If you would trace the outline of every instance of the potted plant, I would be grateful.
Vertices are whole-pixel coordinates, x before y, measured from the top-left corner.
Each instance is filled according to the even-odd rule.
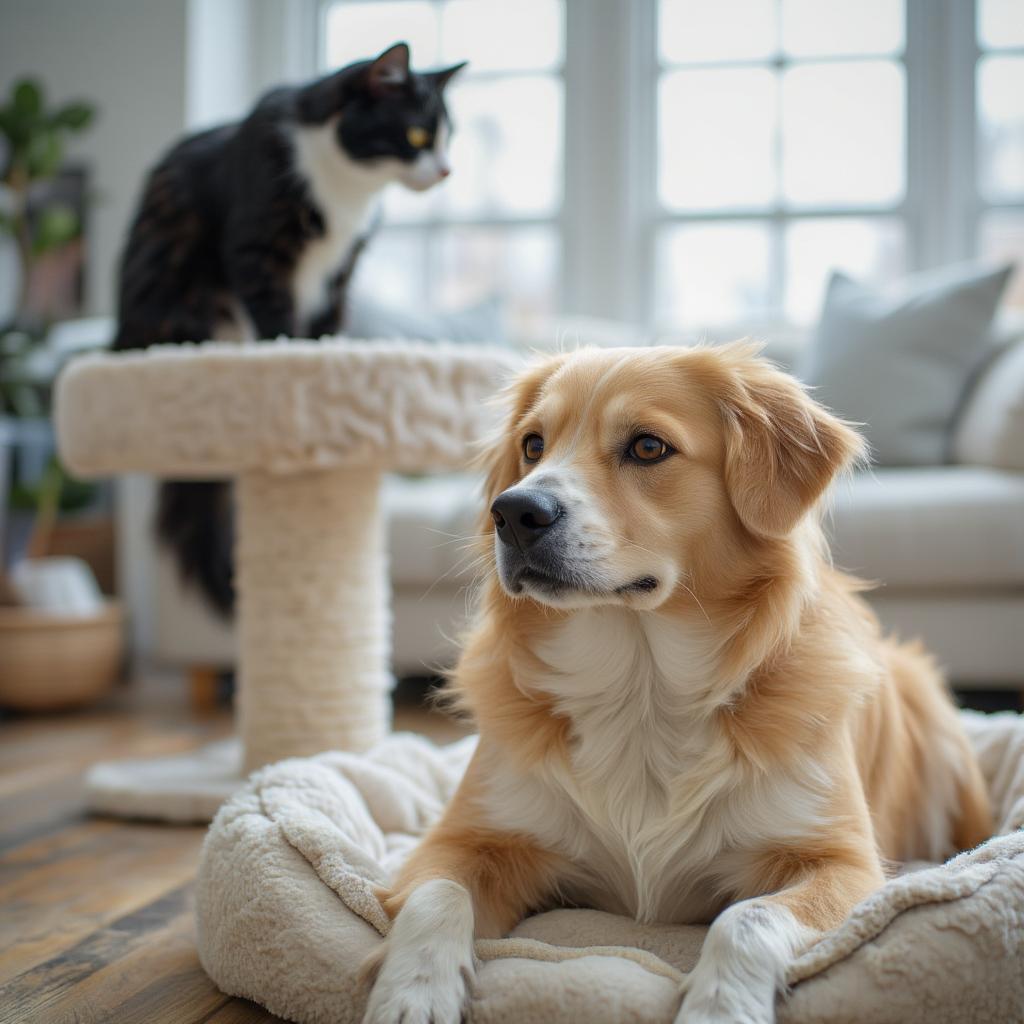
[[[34,272],[47,255],[80,239],[82,226],[79,212],[51,186],[64,165],[66,136],[87,130],[94,117],[94,106],[84,101],[71,102],[53,109],[47,109],[41,84],[33,78],[23,78],[13,85],[6,103],[0,106],[0,181],[3,187],[0,197],[0,232],[12,239],[16,248],[18,280],[12,326],[35,334],[44,328],[52,310],[45,296],[34,295]]]
[[[48,108],[40,82],[27,77],[15,83],[5,101],[0,101],[0,261],[0,284],[8,281],[7,296],[0,296],[0,540],[8,540],[8,557],[0,560],[0,706],[40,710],[84,704],[107,690],[117,676],[121,655],[122,614],[117,603],[100,598],[95,576],[110,588],[113,541],[109,518],[65,525],[59,516],[95,504],[96,488],[69,479],[56,459],[50,416],[53,383],[65,354],[49,341],[52,324],[76,312],[81,298],[84,174],[66,166],[64,156],[67,137],[86,130],[95,116],[91,103],[79,101]],[[80,559],[50,556],[86,554],[68,545],[68,537],[95,549],[99,535],[107,553],[87,560],[100,568],[95,572]],[[88,608],[61,601],[69,580],[92,592]],[[10,580],[3,576],[8,561],[17,562]],[[15,512],[5,529],[4,510]]]
[[[27,76],[14,83],[6,99],[0,101],[0,283],[7,282],[7,294],[0,298],[0,542],[11,539],[4,515],[9,508],[18,513],[22,534],[11,546],[19,549],[26,540],[54,449],[50,413],[52,385],[63,357],[46,341],[53,321],[74,313],[80,299],[81,283],[84,174],[64,164],[67,138],[87,130],[96,115],[92,104],[81,100],[48,107],[41,82]],[[64,511],[80,507],[92,492],[72,485],[61,489]]]

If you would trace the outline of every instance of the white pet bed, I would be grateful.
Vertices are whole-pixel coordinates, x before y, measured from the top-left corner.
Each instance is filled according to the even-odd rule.
[[[365,750],[390,730],[389,607],[382,521],[378,507],[381,478],[386,471],[427,472],[464,468],[473,444],[490,425],[492,414],[486,401],[517,360],[513,353],[493,347],[391,342],[277,342],[242,345],[207,343],[92,356],[73,361],[57,380],[56,415],[59,449],[65,465],[79,477],[98,477],[137,472],[172,478],[234,478],[237,525],[236,578],[239,648],[237,702],[241,740],[180,757],[96,765],[85,780],[91,808],[109,813],[182,821],[207,820],[253,769],[284,758],[340,749]]]
[[[361,962],[381,942],[389,924],[372,887],[386,882],[452,793],[472,751],[473,738],[440,749],[415,736],[395,734],[364,755],[333,753],[282,762],[262,770],[218,812],[204,845],[197,896],[200,958],[207,972],[224,992],[251,998],[287,1019],[307,1024],[359,1021],[367,992],[356,979]],[[1024,822],[1024,720],[1014,715],[987,717],[964,713],[996,804],[1001,835],[942,866],[923,868],[899,876],[857,907],[847,921],[796,961],[788,974],[792,994],[778,1005],[779,1024],[971,1024],[1006,1024],[1024,1019],[1024,833],[1017,831]],[[696,961],[706,928],[643,925],[605,913],[579,909],[553,911],[525,920],[510,938],[477,942],[480,969],[469,1016],[472,1022],[519,1024],[643,1022],[670,1024],[679,1008],[679,981]]]

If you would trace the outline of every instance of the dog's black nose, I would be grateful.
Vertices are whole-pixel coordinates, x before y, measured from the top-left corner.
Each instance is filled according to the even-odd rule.
[[[537,489],[514,488],[500,495],[491,506],[491,514],[496,526],[498,535],[502,542],[524,549],[540,538],[547,529],[555,523],[562,513],[562,509],[557,500],[547,492]]]

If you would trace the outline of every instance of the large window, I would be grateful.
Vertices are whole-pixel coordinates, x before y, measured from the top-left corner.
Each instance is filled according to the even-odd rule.
[[[529,326],[558,311],[616,316],[662,330],[731,332],[813,322],[831,269],[873,281],[976,256],[1024,260],[1024,3],[1017,0],[385,0],[329,0],[321,9],[322,66],[332,68],[406,37],[419,67],[469,58],[472,68],[452,85],[450,100],[456,127],[451,181],[425,196],[390,195],[385,229],[365,269],[376,290],[397,301],[455,308],[501,296],[510,304],[513,327]],[[1024,310],[1024,274],[1017,274],[1010,301]]]
[[[905,192],[904,20],[901,0],[716,0],[659,0],[658,168],[659,224],[656,235],[656,320],[674,326],[697,327],[741,314],[744,319],[807,321],[813,317],[830,265],[870,278],[901,271],[905,263],[904,227],[900,214]]]
[[[563,184],[563,86],[564,22],[561,0],[341,0],[327,5],[323,13],[321,64],[332,69],[376,52],[402,38],[410,44],[414,68],[427,69],[471,59],[471,65],[453,81],[446,96],[455,130],[451,141],[452,178],[424,195],[416,195],[396,186],[385,196],[385,229],[372,246],[359,272],[380,296],[404,304],[463,309],[498,297],[505,303],[513,329],[526,330],[558,309],[560,274],[560,214]]]
[[[1019,0],[977,0],[977,38],[979,53],[976,68],[976,170],[978,214],[977,227],[977,246],[982,255],[996,259],[1014,259],[1024,265],[1024,4]],[[1024,273],[1017,273],[1010,299],[1010,303],[1024,311]]]

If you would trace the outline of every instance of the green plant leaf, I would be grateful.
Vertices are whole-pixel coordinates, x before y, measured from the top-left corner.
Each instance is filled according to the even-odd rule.
[[[45,407],[39,396],[37,387],[31,385],[13,381],[5,383],[3,387],[4,397],[10,409],[15,416],[23,418],[34,418],[45,414]]]
[[[55,203],[42,210],[36,226],[33,245],[34,251],[38,255],[66,244],[77,236],[80,228],[79,219],[72,207],[61,203]]]
[[[74,131],[80,131],[86,128],[91,123],[95,112],[93,106],[84,102],[72,102],[57,110],[51,119],[51,125],[55,127],[64,128]]]
[[[30,116],[21,114],[12,104],[0,111],[0,129],[6,136],[10,143],[12,151],[23,147],[31,135],[34,119]]]
[[[36,79],[26,78],[15,83],[13,90],[13,108],[22,117],[34,118],[40,115],[43,105],[43,97],[42,86]]]
[[[49,128],[44,128],[34,134],[29,141],[26,157],[26,164],[29,174],[33,178],[44,178],[52,176],[59,168],[63,155],[63,146],[58,132]]]

